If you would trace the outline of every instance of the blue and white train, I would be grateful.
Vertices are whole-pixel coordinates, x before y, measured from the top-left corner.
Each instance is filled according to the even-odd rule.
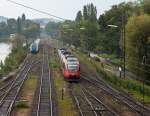
[[[30,52],[34,54],[38,52],[39,51],[39,47],[40,39],[36,39],[31,45],[30,48]]]

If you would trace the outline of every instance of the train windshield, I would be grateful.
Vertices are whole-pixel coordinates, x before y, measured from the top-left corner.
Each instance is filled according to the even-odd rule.
[[[78,69],[78,65],[68,65],[68,69],[71,71],[77,71]]]
[[[67,61],[70,62],[78,62],[77,58],[67,58]]]
[[[69,62],[79,62],[77,60],[69,59],[71,60],[66,60]]]
[[[79,64],[79,61],[75,60],[71,59],[73,60],[67,60],[67,63],[71,65]]]

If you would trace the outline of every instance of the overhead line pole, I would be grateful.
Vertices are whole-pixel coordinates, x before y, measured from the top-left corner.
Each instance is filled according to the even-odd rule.
[[[124,64],[123,62],[124,66],[124,79],[126,75],[126,32],[125,27],[126,15],[126,11],[123,11],[123,20],[122,18],[123,24],[122,23],[123,27],[123,45],[124,49],[123,53],[124,57]]]

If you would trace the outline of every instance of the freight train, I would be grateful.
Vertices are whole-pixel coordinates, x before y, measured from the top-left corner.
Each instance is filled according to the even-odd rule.
[[[40,39],[36,39],[30,46],[30,52],[34,54],[38,52],[39,51],[39,47]]]
[[[63,70],[63,75],[66,80],[71,81],[78,81],[80,78],[80,65],[78,59],[73,55],[72,54],[72,53],[67,51],[65,48],[60,48],[62,49],[58,49],[58,54],[60,58],[61,64],[62,62]]]

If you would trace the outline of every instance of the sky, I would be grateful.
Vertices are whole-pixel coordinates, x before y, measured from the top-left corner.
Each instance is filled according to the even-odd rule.
[[[112,5],[118,4],[122,2],[133,1],[135,0],[13,0],[13,1],[29,6],[49,13],[60,17],[66,19],[73,19],[76,17],[76,13],[80,10],[82,10],[84,5],[91,3],[92,3],[97,7],[98,15],[98,16],[103,13],[107,10],[111,8]],[[28,19],[41,18],[53,18],[53,17],[33,11],[27,8],[22,7],[7,1],[8,0],[0,0],[0,16],[4,16],[10,18],[17,18],[17,17],[22,15],[22,13],[26,13],[25,14]]]

